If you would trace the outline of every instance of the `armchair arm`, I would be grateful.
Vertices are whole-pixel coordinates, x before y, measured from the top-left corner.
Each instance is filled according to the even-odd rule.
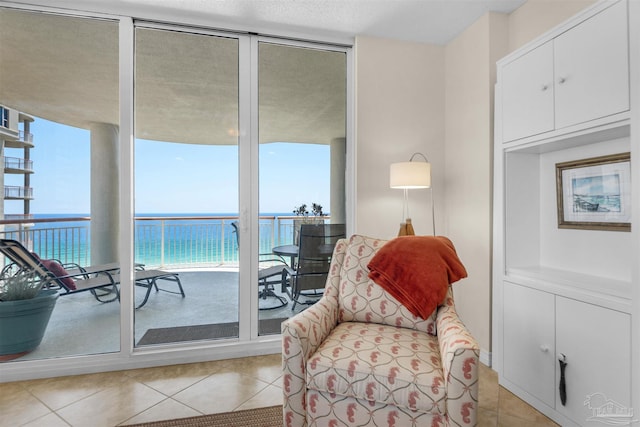
[[[338,305],[336,299],[324,296],[319,301],[304,311],[290,318],[282,323],[282,350],[284,407],[283,412],[285,426],[306,426],[306,363],[338,323]]]
[[[453,301],[450,289],[449,294],[445,300],[445,304],[439,307],[436,318],[437,334],[442,361],[443,371],[447,393],[447,416],[451,425],[476,425],[476,417],[478,406],[479,349],[478,345],[458,316]]]

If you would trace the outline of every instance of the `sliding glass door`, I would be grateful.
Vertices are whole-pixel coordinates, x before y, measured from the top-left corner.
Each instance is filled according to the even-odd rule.
[[[237,338],[239,333],[239,275],[240,265],[237,227],[238,219],[238,128],[239,56],[237,39],[206,34],[196,34],[160,28],[137,27],[135,31],[135,260],[136,266],[135,297],[135,341],[138,346],[177,342]]]
[[[346,90],[346,52],[339,50],[332,50],[306,44],[266,40],[258,42],[258,114],[260,235],[258,275],[258,314],[260,335],[279,334],[281,321],[305,309],[321,297],[328,268],[328,258],[304,262],[305,254],[301,253],[300,232],[302,224],[327,225],[314,228],[314,233],[328,229],[330,224],[345,224]],[[328,253],[333,248],[324,248]]]
[[[66,10],[57,15],[51,7],[41,12],[1,7],[0,12],[0,137],[4,159],[4,199],[0,213],[0,235],[19,241],[42,258],[60,260],[69,269],[102,267],[118,289],[101,292],[62,289],[41,345],[33,352],[17,357],[10,365],[43,360],[64,365],[70,356],[90,356],[79,361],[86,372],[95,368],[98,357],[125,368],[134,346],[137,359],[157,362],[157,353],[172,347],[164,356],[169,361],[189,352],[204,360],[219,343],[230,358],[245,352],[277,351],[281,320],[313,304],[322,291],[322,285],[298,295],[293,285],[301,257],[299,245],[302,224],[346,224],[345,176],[347,129],[347,48],[143,21],[128,17]],[[94,279],[96,274],[83,271],[84,279]],[[3,256],[1,267],[12,261]],[[44,361],[35,367],[47,370]]]
[[[135,162],[136,203],[135,236],[136,265],[142,269],[176,274],[153,282],[136,281],[136,343],[140,346],[183,341],[239,338],[243,321],[247,331],[257,331],[257,335],[279,334],[281,321],[316,301],[322,292],[322,284],[301,296],[293,288],[292,276],[283,279],[284,270],[295,275],[297,253],[292,252],[301,223],[345,224],[346,52],[264,41],[250,37],[254,49],[240,49],[238,39],[139,26],[136,30],[135,119],[136,139]],[[250,87],[257,80],[257,92],[248,99],[257,100],[258,123],[247,127],[257,132],[244,140],[246,157],[242,157],[239,143],[240,86]],[[258,64],[253,73],[241,74],[249,79],[242,82],[239,65],[242,56]],[[240,203],[250,207],[259,194],[258,218],[240,214]],[[240,197],[239,176],[244,176],[248,183],[258,182],[258,193],[251,187]],[[240,243],[256,244],[257,258],[240,251]],[[257,307],[257,315],[240,316],[242,307]],[[247,266],[257,259],[257,276]],[[246,237],[247,230],[256,230],[257,236]],[[258,156],[258,171],[251,167]],[[308,212],[297,209],[306,204]],[[253,118],[244,116],[245,124]]]
[[[0,139],[4,164],[0,179],[4,186],[4,196],[0,208],[0,238],[16,240],[52,268],[60,263],[70,272],[77,268],[118,263],[119,178],[118,159],[119,117],[119,96],[118,21],[80,17],[5,8],[0,8],[0,108],[4,120],[0,124]],[[65,282],[67,289],[62,288],[39,346],[27,354],[0,354],[0,359],[14,359],[17,364],[25,361],[120,352],[120,307],[115,292],[101,297],[98,291],[82,291],[83,276]],[[0,255],[1,267],[16,261]]]

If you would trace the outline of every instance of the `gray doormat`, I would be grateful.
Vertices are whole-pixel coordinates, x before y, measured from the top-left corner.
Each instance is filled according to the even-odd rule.
[[[188,341],[208,340],[238,337],[239,331],[238,321],[229,323],[209,324],[151,329],[148,329],[137,344],[138,346]],[[279,334],[281,331],[281,323],[287,318],[276,318],[259,320],[259,335]]]

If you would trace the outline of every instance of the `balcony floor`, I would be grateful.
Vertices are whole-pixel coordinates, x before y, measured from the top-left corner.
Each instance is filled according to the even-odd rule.
[[[167,328],[200,325],[221,324],[238,321],[238,270],[198,270],[178,270],[186,296],[152,290],[148,301],[142,308],[135,310],[135,338],[136,344],[149,329]],[[69,356],[106,353],[119,351],[119,342],[120,304],[116,302],[100,303],[88,291],[59,297],[42,342],[34,351],[15,360],[30,360]],[[260,320],[267,319],[286,318],[306,308],[297,304],[295,312],[291,310],[292,304],[286,295],[289,304],[280,308],[269,310],[260,310],[259,315]],[[146,289],[136,286],[136,306],[142,301]],[[178,290],[175,283],[158,281],[159,285],[169,290]],[[278,301],[274,298],[260,301],[260,306],[265,307]],[[275,292],[280,294],[278,285]]]

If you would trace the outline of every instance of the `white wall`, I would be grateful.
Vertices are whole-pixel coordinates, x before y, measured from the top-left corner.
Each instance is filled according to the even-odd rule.
[[[356,215],[355,232],[374,237],[391,238],[396,236],[402,217],[402,190],[389,189],[389,164],[408,160],[414,152],[420,152],[426,155],[432,164],[432,182],[436,207],[437,232],[443,234],[444,189],[444,48],[439,46],[368,37],[358,37],[355,44],[356,107]],[[410,211],[416,234],[431,234],[431,211],[428,190],[410,190]]]
[[[389,163],[407,160],[413,152],[421,151],[432,161],[437,233],[451,237],[470,276],[454,286],[458,312],[478,341],[485,357],[491,350],[491,235],[493,112],[493,94],[496,60],[537,37],[592,4],[594,0],[530,0],[508,16],[493,13],[485,15],[445,47],[359,36],[355,42],[356,107],[356,215],[355,232],[389,239],[396,235],[402,215],[402,192],[388,188]],[[431,234],[427,189],[411,192],[411,213],[417,234]]]
[[[507,15],[491,13],[485,15],[447,45],[445,52],[446,96],[445,110],[446,120],[445,178],[447,233],[456,246],[458,253],[468,272],[468,278],[453,286],[457,309],[462,319],[481,347],[483,362],[489,363],[488,356],[491,350],[491,256],[492,218],[491,214],[493,122],[493,94],[495,79],[495,61],[507,52]]]
[[[509,48],[509,52],[511,52],[575,15],[588,6],[596,2],[596,0],[529,0],[509,15],[509,32],[508,36]]]

